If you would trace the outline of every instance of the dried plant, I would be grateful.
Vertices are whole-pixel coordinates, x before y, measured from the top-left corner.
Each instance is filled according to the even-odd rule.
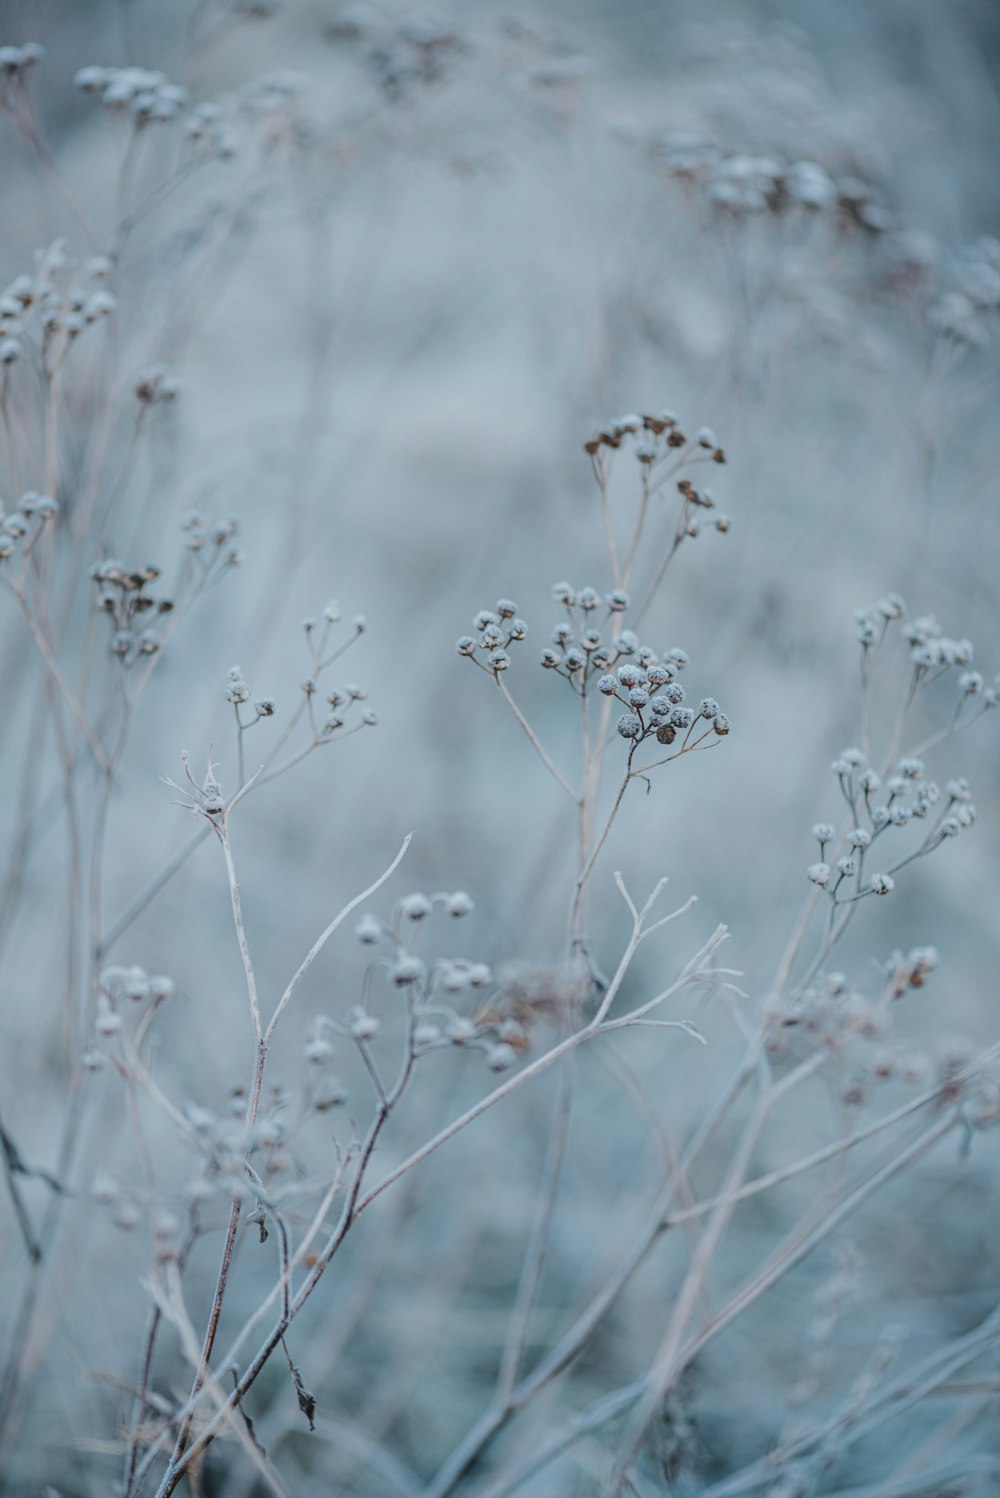
[[[444,679],[448,710],[492,742],[508,712],[517,726],[502,754],[519,784],[533,753],[547,776],[559,857],[539,846],[463,890],[429,827],[385,838],[369,801],[337,811],[312,762],[361,764],[338,745],[369,729],[395,742],[401,779],[422,681],[404,668],[423,621],[371,627],[398,634],[391,670],[367,660],[373,692],[335,676],[370,628],[332,602],[301,623],[297,688],[258,697],[233,659],[267,660],[269,566],[282,583],[312,545],[302,493],[317,483],[335,330],[352,294],[315,316],[287,499],[273,559],[242,553],[243,522],[216,510],[217,482],[180,482],[170,456],[184,430],[179,369],[277,182],[301,178],[305,243],[323,281],[330,209],[314,192],[319,135],[299,76],[273,70],[218,101],[199,97],[199,64],[273,5],[200,4],[188,18],[177,76],[137,66],[82,66],[74,85],[116,137],[106,201],[69,178],[48,146],[34,98],[41,46],[0,47],[0,106],[68,224],[0,294],[0,411],[9,502],[0,516],[13,801],[0,939],[14,947],[47,837],[63,838],[36,992],[19,976],[26,1002],[46,1005],[42,1063],[57,1077],[47,1135],[33,1140],[17,1088],[1,1097],[0,1145],[21,1282],[2,1348],[0,1431],[15,1476],[56,1492],[275,1494],[328,1491],[493,1497],[520,1492],[824,1494],[844,1491],[862,1446],[871,1497],[952,1491],[998,1470],[978,1432],[988,1417],[1000,1308],[957,1330],[944,1321],[916,1352],[881,1313],[861,1357],[841,1356],[842,1328],[861,1301],[866,1261],[845,1227],[949,1140],[959,1165],[1000,1112],[1000,1047],[925,1046],[910,1012],[943,963],[928,937],[904,953],[878,930],[926,864],[958,859],[978,817],[955,742],[1000,704],[1000,682],[977,669],[974,648],[891,592],[855,612],[860,694],[802,870],[803,906],[782,940],[764,877],[743,869],[744,900],[775,961],[746,963],[725,924],[699,925],[697,877],[663,810],[694,794],[704,840],[728,839],[696,754],[722,778],[742,736],[772,730],[767,704],[728,713],[735,672],[699,664],[728,621],[695,608],[675,569],[739,531],[699,471],[739,472],[740,444],[664,409],[622,415],[585,440],[558,567],[592,580],[552,585],[553,630],[536,646],[535,613],[504,597],[475,614]],[[576,114],[582,72],[529,28],[511,24],[485,54],[449,23],[391,23],[350,7],[324,25],[378,98],[369,115],[339,124],[329,158],[341,164],[377,136],[434,130],[435,102],[463,80],[516,76],[528,102],[561,127]],[[754,224],[780,235],[817,224],[817,265],[833,246],[882,243],[894,226],[874,187],[819,165],[669,138],[640,142],[635,158],[711,225],[751,281]],[[983,345],[1000,297],[995,249],[985,241],[937,275],[912,235],[864,281],[905,299],[919,268],[927,325],[958,363]],[[801,1348],[753,1439],[724,1431],[709,1385],[746,1324],[766,1335],[771,1315]],[[290,822],[268,820],[266,786],[301,785],[307,819],[356,893],[307,892],[325,911],[310,944],[296,945],[300,894],[273,873]],[[161,908],[197,865],[226,900],[225,949],[241,979],[237,1022]],[[454,1346],[439,1388],[468,1387],[430,1422],[428,1393],[399,1376],[448,1290],[472,1349]],[[141,1238],[142,1276],[123,1274],[107,1346],[83,1346],[72,1315],[92,1263]],[[47,1461],[43,1394],[72,1387],[65,1346],[84,1374],[85,1449]],[[607,1143],[620,1180],[643,1205],[609,1247],[595,1232],[619,1207],[609,1181],[587,1193],[588,1154]],[[765,279],[733,322],[729,355],[737,382],[753,362],[759,319],[785,292]],[[959,1413],[901,1459],[892,1424],[959,1390]],[[263,628],[234,639],[220,604],[239,569],[259,594]],[[531,863],[544,865],[535,929],[502,918],[500,886],[532,883]],[[166,805],[193,830],[157,866],[147,828]],[[168,708],[147,708],[176,662],[188,749]],[[149,710],[162,760],[139,771],[129,754]],[[130,777],[141,780],[142,819],[115,815]],[[399,893],[400,868],[418,856],[428,889]],[[167,542],[156,502],[167,491],[181,523]],[[663,646],[666,611],[685,623],[685,645]],[[119,909],[107,899],[113,858],[129,892]],[[566,934],[553,937],[545,902],[558,905]],[[446,591],[449,613],[468,588],[456,575]],[[796,1277],[811,1255],[826,1268],[811,1282]],[[537,586],[532,556],[515,588]],[[637,894],[652,855],[660,874]]]

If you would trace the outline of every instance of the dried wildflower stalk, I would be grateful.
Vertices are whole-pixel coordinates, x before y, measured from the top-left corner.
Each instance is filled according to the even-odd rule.
[[[0,1135],[6,1177],[27,1261],[27,1279],[0,1389],[0,1426],[12,1418],[85,1112],[85,1073],[108,1064],[120,1078],[142,1168],[143,1191],[98,1177],[93,1196],[123,1231],[151,1218],[150,1306],[124,1442],[121,1494],[168,1493],[197,1476],[215,1439],[231,1436],[270,1491],[286,1491],[256,1432],[247,1397],[276,1352],[287,1361],[290,1402],[313,1428],[318,1410],[290,1345],[301,1312],[365,1212],[481,1117],[545,1074],[556,1096],[543,1176],[487,1408],[420,1490],[442,1498],[476,1481],[493,1443],[589,1346],[659,1242],[685,1223],[699,1228],[680,1286],[663,1313],[655,1355],[641,1374],[487,1477],[479,1495],[512,1493],[580,1439],[623,1417],[606,1491],[627,1492],[644,1458],[648,1433],[703,1350],[885,1185],[951,1134],[967,1143],[1000,1114],[987,1054],[951,1063],[930,1085],[922,1059],[886,1044],[898,1003],[924,985],[937,963],[931,947],[891,955],[873,992],[829,966],[866,899],[892,897],[908,866],[963,837],[976,818],[965,780],[932,781],[921,760],[998,703],[998,689],[972,667],[972,647],[924,617],[900,625],[906,653],[899,709],[876,754],[872,721],[877,674],[904,606],[891,594],[858,615],[862,692],[860,740],[833,763],[843,824],[818,823],[810,892],[771,983],[748,999],[718,962],[721,926],[657,993],[632,993],[635,954],[693,903],[659,915],[662,880],[642,904],[614,874],[632,929],[614,964],[600,960],[586,905],[611,832],[630,809],[629,787],[676,759],[720,745],[731,724],[712,696],[686,706],[684,649],[655,652],[639,635],[679,549],[710,526],[723,535],[731,524],[690,471],[726,457],[707,427],[687,438],[673,412],[623,416],[584,444],[596,482],[608,566],[602,589],[555,584],[561,616],[540,663],[580,720],[580,757],[568,767],[547,749],[508,685],[527,627],[508,598],[481,612],[457,649],[486,674],[576,816],[576,852],[563,965],[544,980],[495,977],[486,963],[418,951],[424,930],[472,912],[465,892],[404,895],[386,918],[365,911],[354,933],[373,958],[347,1012],[314,1019],[303,1045],[309,1080],[290,1126],[263,1105],[270,1047],[305,978],[347,919],[393,876],[409,844],[327,923],[278,995],[262,993],[244,915],[235,832],[261,787],[322,748],[376,723],[359,686],[326,691],[325,673],[365,631],[361,617],[335,647],[336,605],[304,623],[309,671],[289,719],[259,756],[252,753],[277,711],[234,666],[223,689],[235,730],[219,767],[210,749],[205,773],[171,784],[199,830],[114,919],[106,918],[102,874],[111,799],[140,700],[183,618],[240,560],[234,520],[187,517],[177,587],[163,592],[156,564],[118,560],[131,478],[151,430],[178,399],[178,382],[148,347],[122,417],[123,370],[109,357],[100,422],[72,472],[64,440],[76,349],[115,324],[123,268],[137,227],[206,163],[232,155],[232,129],[219,106],[204,102],[186,114],[177,165],[161,180],[138,183],[143,132],[180,128],[187,92],[144,68],[84,67],[76,83],[102,109],[128,121],[111,226],[100,234],[55,171],[32,112],[28,81],[40,54],[31,46],[0,49],[0,102],[89,241],[108,250],[77,265],[57,243],[0,296],[0,407],[16,504],[0,523],[0,581],[38,656],[38,720],[56,748],[71,856],[65,997],[68,1102],[54,1171],[30,1163],[5,1125]],[[528,1337],[556,1211],[575,1095],[570,1060],[585,1045],[640,1028],[702,1038],[689,1020],[662,1017],[663,1006],[701,987],[730,1008],[744,1056],[663,1174],[645,1223],[598,1289],[532,1361]],[[245,983],[250,1063],[230,1120],[195,1102],[177,1103],[157,1079],[147,1044],[157,1018],[176,996],[171,978],[107,962],[120,939],[203,841],[217,841]],[[773,1456],[708,1489],[718,1495],[762,1489],[780,1473],[808,1488],[828,1459],[996,1345],[996,1313],[899,1376],[884,1355],[837,1413],[787,1437]],[[754,1174],[754,1151],[790,1097],[822,1074],[853,1110],[893,1074],[921,1089],[911,1100],[776,1169]],[[402,1100],[427,1073],[425,1058],[446,1050],[481,1059],[501,1079],[372,1180],[376,1149]],[[835,1185],[740,1282],[702,1309],[738,1206],[833,1163]],[[833,207],[833,185],[808,163],[780,165],[712,162],[707,195],[727,215]],[[338,1046],[355,1051],[372,1089],[363,1135],[331,1144],[323,1177],[298,1194],[281,1185],[281,1155],[296,1132],[342,1103],[345,1090],[330,1068]],[[185,1222],[161,1207],[138,1104],[144,1098],[198,1157],[202,1173]],[[272,1286],[218,1351],[241,1233],[276,1253]],[[194,1246],[211,1230],[202,1203],[220,1190],[229,1202],[215,1284],[203,1326],[188,1311],[185,1278]],[[450,32],[433,27],[405,39],[408,72],[379,61],[386,92],[439,78],[462,49]],[[273,76],[243,98],[269,137],[294,139],[301,123],[294,83]],[[958,694],[940,729],[903,752],[914,701],[951,675]],[[190,1369],[190,1393],[166,1398],[153,1390],[164,1327],[172,1327]],[[616,453],[634,462],[639,491],[631,514],[619,515],[609,482]],[[91,547],[94,603],[78,641],[81,546]],[[841,190],[836,205],[874,229],[874,204]],[[747,1109],[721,1171],[708,1157],[740,1110]],[[51,1194],[37,1222],[21,1186],[36,1176]],[[397,998],[400,1027],[382,1027],[378,984]],[[81,814],[82,774],[98,776],[93,817]],[[16,858],[7,877],[8,910],[16,908],[21,874]],[[670,171],[698,178],[702,167],[672,161]],[[660,491],[677,496],[664,518]]]

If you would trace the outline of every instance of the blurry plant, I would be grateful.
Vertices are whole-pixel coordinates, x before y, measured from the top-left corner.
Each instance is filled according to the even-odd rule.
[[[553,1104],[542,1178],[505,1324],[483,1355],[491,1370],[480,1415],[446,1453],[420,1452],[418,1476],[369,1437],[362,1456],[399,1491],[496,1497],[517,1491],[586,1437],[602,1441],[601,1490],[615,1495],[698,1478],[697,1371],[703,1351],[898,1175],[951,1135],[964,1151],[1000,1114],[995,1045],[978,1058],[946,1053],[938,1066],[894,1032],[902,1006],[939,966],[933,946],[892,953],[863,981],[830,966],[864,902],[900,898],[909,866],[963,839],[976,816],[965,778],[930,779],[923,758],[999,704],[1000,686],[973,667],[973,647],[889,595],[856,615],[863,683],[858,740],[833,762],[842,819],[817,825],[806,901],[771,981],[744,993],[718,959],[727,929],[718,927],[651,984],[636,954],[695,902],[661,914],[662,878],[644,900],[614,871],[628,934],[616,952],[587,909],[611,832],[633,811],[630,785],[659,793],[663,766],[724,743],[731,722],[713,695],[687,697],[688,652],[649,644],[648,618],[681,547],[732,526],[693,469],[727,462],[719,438],[667,411],[624,415],[587,441],[607,559],[601,585],[554,584],[559,617],[539,664],[579,723],[579,753],[568,766],[549,750],[511,692],[530,630],[510,598],[480,611],[456,650],[487,675],[574,813],[576,848],[564,949],[549,966],[497,968],[452,950],[450,928],[473,913],[464,890],[403,894],[383,916],[368,905],[395,873],[411,841],[326,924],[278,993],[259,980],[232,836],[262,788],[320,749],[377,724],[362,686],[327,687],[330,670],[367,629],[359,615],[337,645],[338,605],[303,621],[308,673],[282,728],[275,698],[256,697],[239,666],[217,674],[234,730],[228,748],[168,783],[199,829],[113,920],[105,918],[103,873],[110,809],[139,701],[186,614],[242,560],[236,520],[186,516],[176,584],[163,590],[159,563],[133,564],[131,481],[145,443],[181,393],[152,336],[120,347],[124,272],[136,228],[197,171],[237,153],[225,110],[146,68],[85,66],[76,86],[124,127],[110,226],[97,232],[56,170],[33,113],[28,81],[42,49],[0,47],[0,102],[98,254],[76,261],[59,241],[0,294],[0,405],[15,505],[0,517],[0,581],[36,652],[11,687],[10,709],[24,704],[30,760],[57,766],[67,828],[64,1113],[53,1169],[37,1166],[5,1122],[0,1147],[28,1272],[0,1383],[0,1429],[8,1433],[46,1336],[45,1295],[56,1273],[61,1214],[90,1171],[88,1210],[120,1231],[149,1230],[146,1320],[121,1431],[121,1497],[199,1488],[214,1441],[234,1441],[267,1491],[286,1492],[249,1409],[273,1357],[288,1363],[287,1406],[313,1428],[325,1420],[324,1391],[309,1389],[289,1342],[309,1336],[303,1310],[367,1211],[482,1116],[546,1073]],[[699,1027],[666,1007],[696,995],[724,1009],[743,1048],[735,1075],[702,1103],[661,1173],[644,1225],[547,1334],[535,1334],[540,1288],[556,1229],[573,1115],[591,1101],[575,1081],[574,1055],[585,1047],[608,1057],[645,1109],[644,1091],[606,1041],[639,1030],[705,1044]],[[221,1063],[243,1070],[222,1106],[214,1095],[176,1099],[154,1047],[155,1025],[179,1000],[174,978],[108,958],[201,842],[218,844],[245,988],[247,1024]],[[839,1238],[840,1269],[815,1304],[807,1367],[788,1399],[795,1412],[774,1449],[701,1491],[803,1494],[816,1491],[860,1439],[997,1347],[998,1311],[900,1373],[888,1336],[831,1414],[809,1415],[830,1377],[829,1343],[854,1286],[851,1254]],[[666,169],[730,220],[828,214],[832,234],[887,231],[873,193],[812,163],[669,148]],[[492,1454],[499,1437],[593,1350],[645,1262],[680,1228],[693,1234],[677,1283],[643,1303],[655,1353],[628,1383]],[[467,53],[460,36],[436,22],[392,28],[351,9],[329,24],[330,40],[352,44],[392,109],[445,81]],[[368,959],[359,980],[342,957],[330,986],[336,1003],[304,1026],[296,1088],[270,1081],[271,1050],[312,969],[356,911],[355,937]],[[271,71],[236,96],[263,158],[286,159],[310,141],[300,77]],[[118,1179],[101,1160],[78,1159],[92,1072],[118,1077],[138,1163],[137,1180]],[[734,1284],[725,1250],[740,1205],[830,1166],[819,1201],[772,1218],[764,1251]],[[984,241],[929,319],[945,335],[966,338],[997,309],[996,251]],[[786,1101],[822,1080],[838,1104],[826,1141],[765,1172],[754,1165],[765,1136],[794,1134]],[[153,1110],[195,1167],[182,1191],[166,1184],[143,1120]],[[272,5],[196,6],[188,47],[270,13]],[[380,1150],[402,1110],[443,1094],[450,1116],[436,1127],[410,1112],[404,1146],[371,1178]],[[193,1312],[196,1250],[221,1233],[218,1267],[205,1316]],[[7,879],[5,921],[18,909],[33,815],[27,805]],[[440,1081],[443,1056],[459,1056],[475,1100],[454,1108]],[[579,82],[571,65],[551,60],[533,81],[561,98]],[[926,699],[941,725],[920,743],[905,744],[915,701]],[[623,458],[634,466],[635,500],[620,503],[610,477]],[[915,1090],[903,1104],[861,1114],[893,1080]],[[147,146],[154,126],[171,138],[167,163]],[[271,1248],[265,1290],[252,1248]],[[47,1193],[40,1213],[24,1188],[31,1180]],[[902,644],[901,680],[886,656]]]

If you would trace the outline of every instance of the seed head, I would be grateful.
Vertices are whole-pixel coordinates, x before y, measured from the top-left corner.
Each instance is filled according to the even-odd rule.
[[[403,897],[400,901],[400,913],[405,919],[415,922],[421,921],[432,911],[432,903],[423,893],[414,893]]]
[[[365,914],[355,926],[355,938],[364,945],[373,945],[381,940],[383,933],[382,923],[372,914]]]
[[[518,1054],[513,1046],[504,1041],[490,1047],[487,1054],[487,1059],[490,1070],[494,1072],[501,1072],[507,1070],[517,1062]]]
[[[355,1041],[367,1041],[377,1036],[381,1028],[380,1020],[359,1007],[355,1007],[348,1013],[347,1024],[350,1035]]]
[[[402,954],[395,963],[390,972],[391,980],[396,987],[403,987],[423,982],[426,972],[423,962],[411,954]]]

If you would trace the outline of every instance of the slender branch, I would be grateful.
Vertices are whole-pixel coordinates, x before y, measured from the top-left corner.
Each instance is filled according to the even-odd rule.
[[[316,940],[287,986],[278,1003],[264,1035],[265,1044],[269,1044],[279,1019],[293,996],[297,988],[328,941],[343,922],[355,909],[377,891],[390,877],[405,856],[413,837],[411,832],[404,839],[395,857],[383,873],[370,885],[350,901],[327,926]]]
[[[495,678],[501,694],[545,766],[558,783],[574,802],[579,802],[579,797],[549,757],[526,719],[514,701],[500,675],[496,674]]]

